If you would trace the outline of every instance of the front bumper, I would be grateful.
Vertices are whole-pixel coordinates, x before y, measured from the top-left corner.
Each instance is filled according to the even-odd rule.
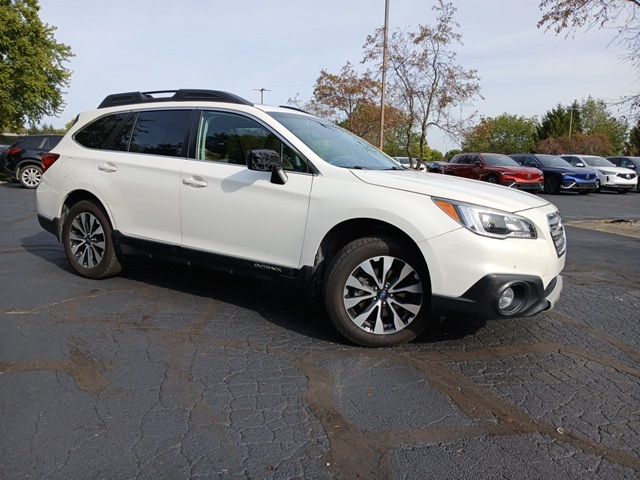
[[[631,190],[637,187],[638,182],[638,178],[628,179],[623,178],[616,175],[602,175],[600,178],[601,188],[626,189]]]
[[[595,180],[591,181],[581,181],[574,179],[564,179],[561,185],[561,189],[566,190],[573,190],[571,191],[580,190],[597,190],[597,185]]]
[[[432,296],[432,314],[441,316],[466,315],[488,319],[532,316],[544,311],[552,309],[558,301],[563,288],[563,281],[562,276],[558,275],[544,289],[542,281],[539,277],[522,275],[497,274],[495,275],[487,275],[477,282],[460,297],[449,297],[438,295]],[[503,291],[509,287],[516,288],[516,291],[521,292],[517,297],[518,307],[506,314],[502,313],[498,307],[498,300]]]
[[[544,186],[542,183],[534,182],[519,182],[511,180],[505,180],[502,185],[510,188],[514,188],[525,191],[532,192],[537,192],[543,190]]]

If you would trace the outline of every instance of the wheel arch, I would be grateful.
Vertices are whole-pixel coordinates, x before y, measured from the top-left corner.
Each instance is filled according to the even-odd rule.
[[[421,268],[425,274],[425,278],[430,286],[431,282],[429,267],[416,241],[408,234],[400,228],[388,222],[377,219],[363,217],[345,220],[333,226],[323,237],[316,250],[313,266],[306,266],[302,268],[307,271],[306,280],[312,282],[314,295],[318,295],[318,290],[323,284],[327,266],[340,249],[353,240],[370,236],[390,237],[400,241],[408,247],[422,262]]]
[[[77,189],[70,192],[65,198],[61,206],[59,226],[61,226],[64,222],[67,213],[72,206],[80,201],[85,200],[92,201],[100,208],[101,208],[108,218],[113,229],[116,230],[116,224],[112,215],[105,202],[95,193],[85,189]]]

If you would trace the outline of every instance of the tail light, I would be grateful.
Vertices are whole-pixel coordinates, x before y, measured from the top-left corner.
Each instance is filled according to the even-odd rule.
[[[14,147],[7,150],[7,155],[18,155],[23,152],[23,149],[18,147]]]
[[[60,156],[59,154],[51,153],[47,153],[43,155],[42,160],[42,165],[43,173],[52,166],[55,162]]]

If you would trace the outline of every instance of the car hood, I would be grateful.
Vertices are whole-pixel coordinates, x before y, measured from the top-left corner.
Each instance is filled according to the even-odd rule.
[[[611,172],[629,174],[629,173],[633,174],[637,173],[634,170],[622,167],[614,166],[608,167],[610,166],[592,166],[591,169],[595,169],[602,172],[603,171],[607,171]]]
[[[583,167],[546,167],[542,166],[542,170],[546,172],[555,172],[574,175],[577,174],[595,174],[595,172],[590,166],[589,168]]]
[[[533,208],[541,207],[550,203],[542,198],[514,189],[475,180],[434,173],[428,173],[404,170],[397,171],[351,170],[354,175],[365,183],[378,186],[464,202],[484,206],[509,212],[516,212]]]
[[[534,167],[516,166],[497,166],[487,165],[485,168],[488,170],[504,172],[505,173],[532,173],[539,174],[540,170]]]

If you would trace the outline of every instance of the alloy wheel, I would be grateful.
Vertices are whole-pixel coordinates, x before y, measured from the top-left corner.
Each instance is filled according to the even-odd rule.
[[[403,260],[393,256],[376,256],[362,262],[351,272],[344,286],[343,303],[349,317],[353,323],[366,332],[377,334],[391,334],[406,328],[417,316],[421,309],[423,301],[423,286],[419,275],[410,265]]]
[[[41,180],[41,174],[40,170],[35,167],[30,167],[28,166],[21,170],[20,176],[23,184],[29,187],[33,188],[38,186]]]
[[[78,264],[84,268],[93,268],[101,262],[104,256],[106,247],[105,236],[103,228],[99,220],[93,214],[86,212],[82,212],[75,217],[71,224],[71,228],[69,234],[69,241],[72,253]]]

